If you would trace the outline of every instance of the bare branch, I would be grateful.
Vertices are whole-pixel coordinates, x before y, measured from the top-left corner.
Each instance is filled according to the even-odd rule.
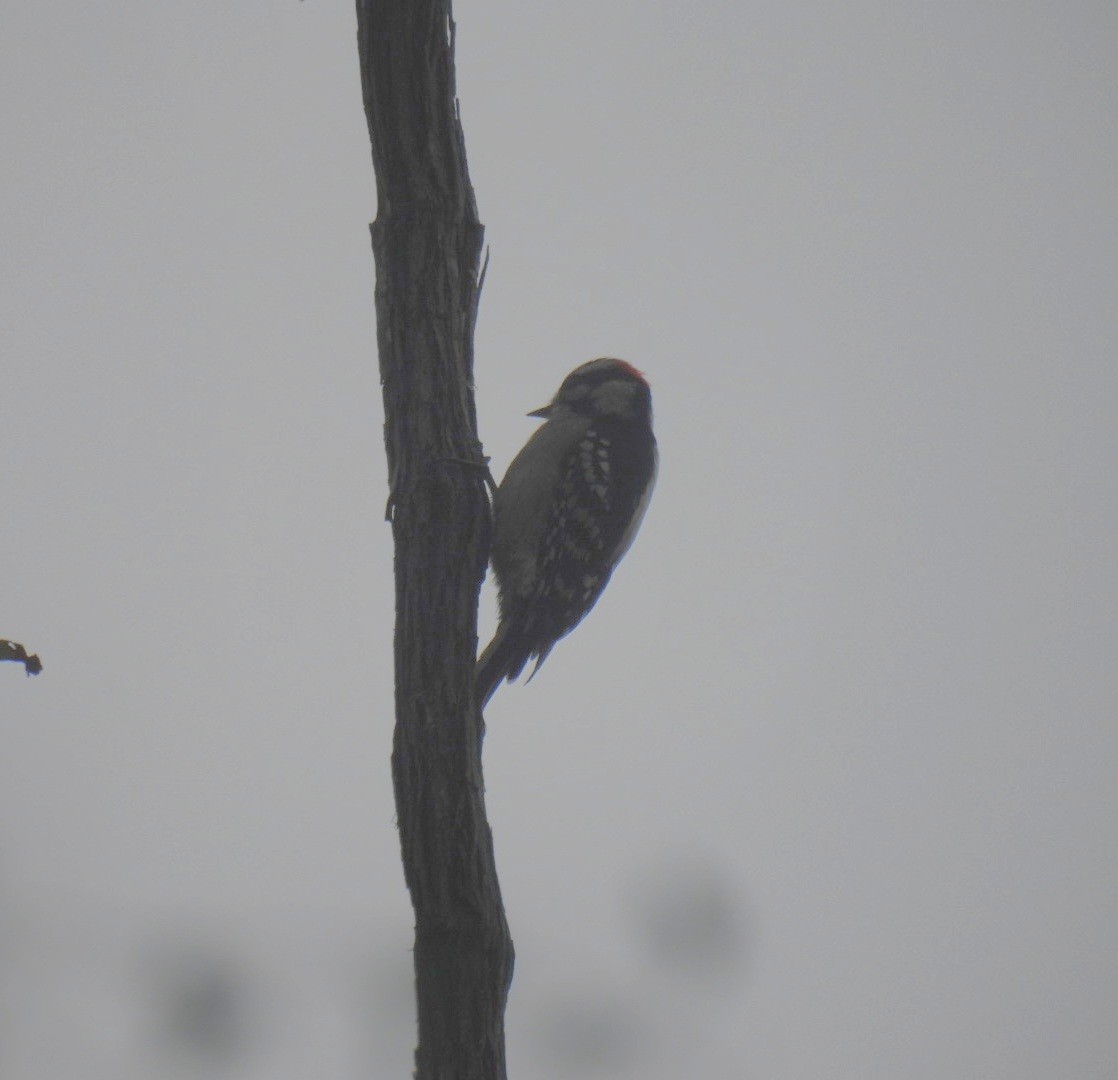
[[[39,674],[42,670],[43,666],[37,654],[28,654],[24,646],[16,642],[0,638],[0,661],[14,661],[24,663],[25,671],[28,676]]]
[[[449,0],[357,0],[358,36],[363,93],[377,183],[378,215],[371,229],[377,273],[376,304],[390,494],[388,508],[396,549],[396,721],[392,764],[404,873],[416,914],[415,963],[418,1018],[416,1076],[421,1080],[505,1080],[503,1015],[513,964],[512,945],[502,906],[485,806],[481,764],[482,720],[474,698],[478,594],[486,566],[489,536],[488,471],[477,432],[472,373],[482,231],[470,182],[454,86],[453,30]]]

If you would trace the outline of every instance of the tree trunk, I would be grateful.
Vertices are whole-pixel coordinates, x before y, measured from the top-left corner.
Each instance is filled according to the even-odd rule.
[[[481,762],[482,718],[474,700],[477,600],[487,561],[489,513],[472,386],[473,336],[478,290],[478,263],[483,235],[470,182],[455,94],[452,23],[449,0],[357,0],[358,36],[363,93],[377,183],[378,213],[371,230],[376,266],[376,307],[390,487],[389,508],[395,546],[396,616],[395,643],[396,719],[392,766],[404,872],[416,915],[415,968],[418,1017],[417,1077],[421,1080],[504,1080],[505,1068],[503,1013],[512,971],[513,949],[501,901],[485,807]]]

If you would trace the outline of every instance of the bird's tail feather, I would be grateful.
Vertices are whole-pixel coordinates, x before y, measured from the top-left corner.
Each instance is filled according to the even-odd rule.
[[[482,653],[476,664],[476,698],[480,706],[484,707],[503,680],[514,680],[519,677],[532,656],[538,656],[532,676],[550,651],[551,645],[538,654],[526,641],[532,640],[532,635],[523,620],[514,617],[502,621],[493,639]]]
[[[479,707],[484,708],[501,682],[508,674],[510,663],[510,636],[506,625],[502,625],[476,662],[475,691]]]

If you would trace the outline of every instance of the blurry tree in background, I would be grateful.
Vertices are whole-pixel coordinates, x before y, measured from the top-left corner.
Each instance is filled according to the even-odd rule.
[[[418,1017],[417,1077],[495,1080],[505,1077],[504,1013],[514,953],[499,892],[484,802],[481,763],[482,722],[473,691],[478,596],[487,560],[488,533],[487,470],[478,437],[472,385],[473,331],[477,308],[482,231],[468,174],[455,88],[450,0],[357,0],[358,34],[363,93],[377,183],[378,211],[372,234],[377,276],[376,305],[396,579],[394,786],[404,870],[417,920],[414,955]]]

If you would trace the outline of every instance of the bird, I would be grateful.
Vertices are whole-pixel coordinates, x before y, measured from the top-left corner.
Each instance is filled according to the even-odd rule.
[[[651,389],[643,374],[625,360],[601,357],[578,366],[564,380],[551,402],[527,415],[545,420],[514,458],[494,496],[491,562],[498,589],[499,623],[493,639],[476,662],[476,698],[484,707],[502,681],[517,679],[529,661],[535,659],[531,679],[560,639],[570,632],[593,608],[618,564],[631,545],[647,509],[658,469],[658,448],[652,429]]]

